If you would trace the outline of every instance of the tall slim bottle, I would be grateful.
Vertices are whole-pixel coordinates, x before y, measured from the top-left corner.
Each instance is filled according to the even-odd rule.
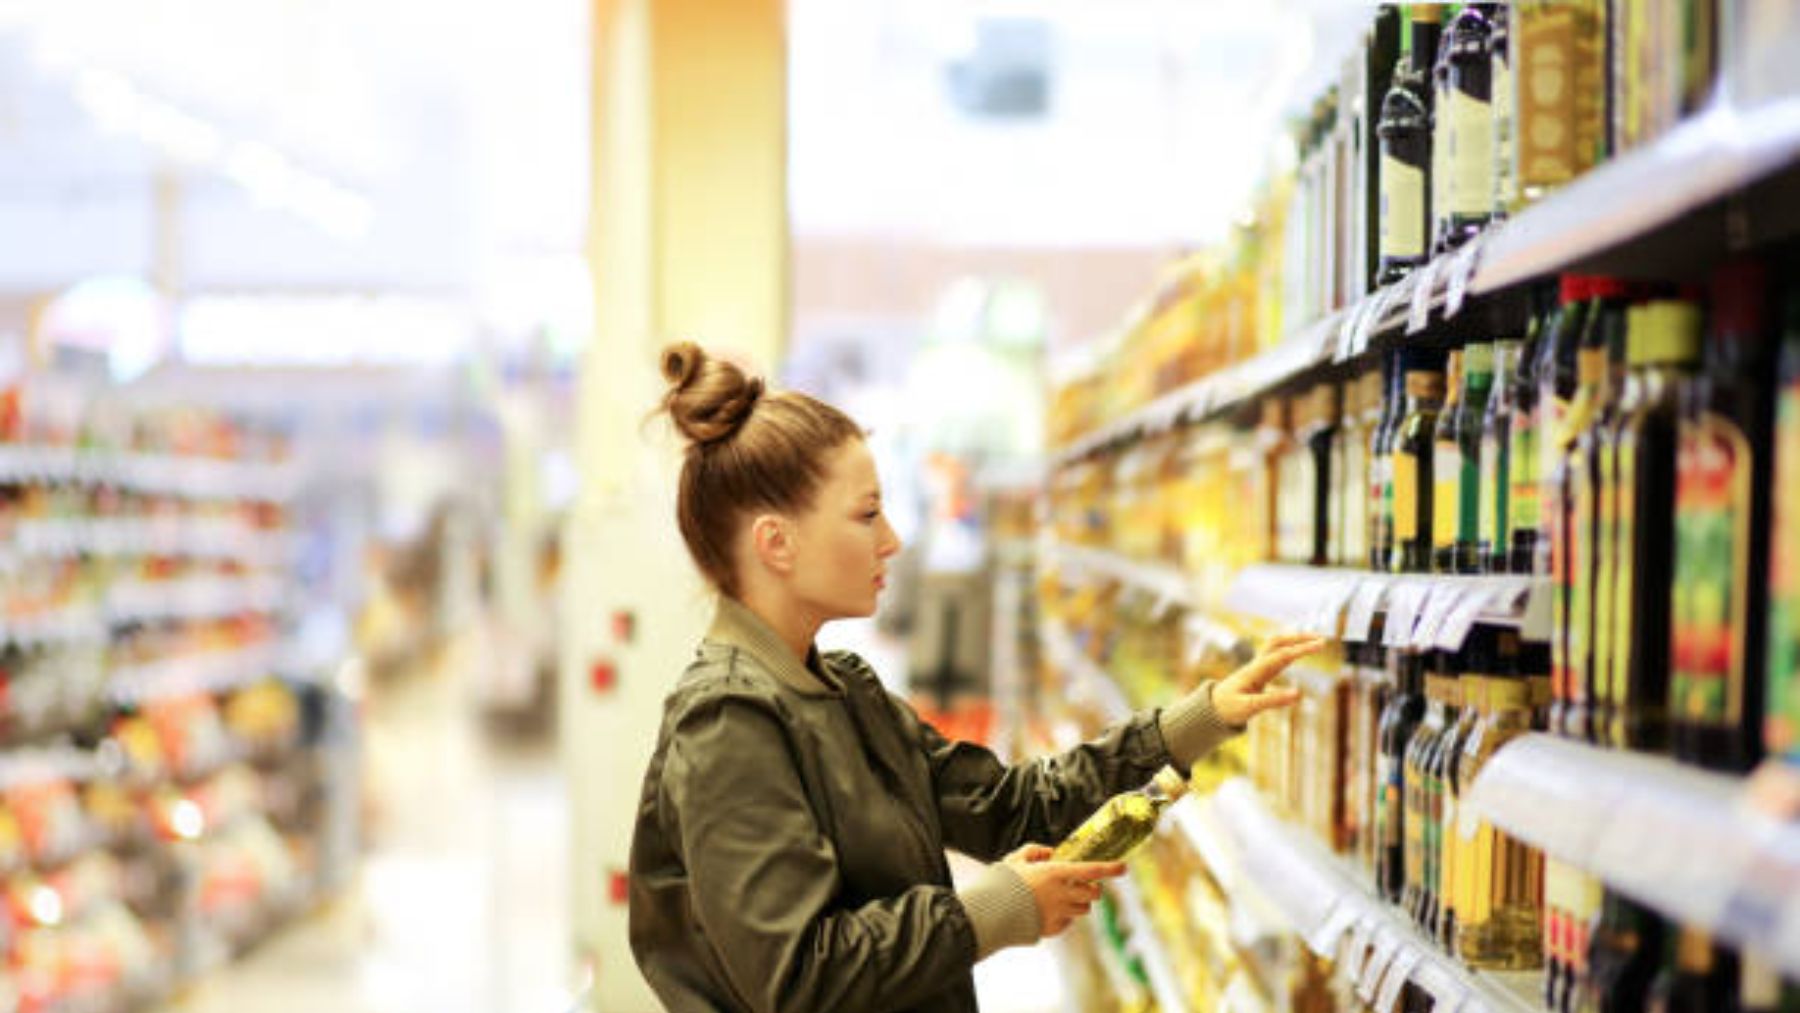
[[[1479,233],[1491,218],[1494,199],[1494,121],[1492,87],[1492,13],[1497,4],[1466,4],[1447,28],[1444,45],[1446,62],[1445,90],[1436,114],[1445,121],[1444,139],[1446,152],[1440,163],[1445,173],[1446,206],[1443,212],[1440,250],[1456,249]]]
[[[1378,843],[1377,885],[1383,897],[1392,902],[1401,902],[1407,881],[1406,843],[1405,764],[1406,748],[1424,713],[1425,662],[1423,656],[1415,652],[1395,650],[1389,652],[1388,664],[1394,673],[1394,691],[1383,711],[1380,725],[1375,823]]]
[[[1717,272],[1711,290],[1711,333],[1705,345],[1705,368],[1692,374],[1681,394],[1679,456],[1675,498],[1675,582],[1673,715],[1677,756],[1714,769],[1746,771],[1760,759],[1768,587],[1759,561],[1768,558],[1771,502],[1774,385],[1765,271],[1760,262],[1740,259]]]
[[[1338,474],[1341,485],[1337,497],[1340,509],[1339,522],[1343,535],[1339,565],[1360,568],[1368,565],[1369,551],[1371,464],[1370,450],[1381,411],[1381,377],[1379,371],[1371,370],[1345,386],[1344,425],[1341,438],[1344,462]]]
[[[1492,124],[1493,173],[1491,214],[1495,220],[1504,220],[1520,199],[1516,168],[1516,106],[1512,52],[1512,17],[1509,4],[1494,4],[1490,50],[1490,70],[1493,113]]]
[[[1454,680],[1441,655],[1432,661],[1435,670],[1426,676],[1425,714],[1407,744],[1403,755],[1405,851],[1404,855],[1405,875],[1401,904],[1418,924],[1423,924],[1429,903],[1430,881],[1436,857],[1431,855],[1434,794],[1428,770],[1428,759],[1447,727],[1450,690]]]
[[[1667,301],[1650,304],[1642,318],[1643,326],[1632,333],[1632,364],[1634,379],[1619,427],[1618,451],[1621,554],[1618,563],[1614,659],[1615,708],[1609,736],[1616,746],[1660,752],[1667,740],[1672,585],[1680,551],[1677,546],[1677,449],[1681,396],[1699,362],[1701,315],[1697,304]]]
[[[1434,476],[1433,472],[1435,427],[1445,394],[1444,353],[1428,349],[1410,348],[1401,352],[1406,385],[1405,413],[1393,448],[1395,541],[1394,559],[1396,572],[1423,573],[1431,571]]]
[[[1462,457],[1457,432],[1463,412],[1463,392],[1466,375],[1463,349],[1450,351],[1446,368],[1447,391],[1442,409],[1438,414],[1432,435],[1433,453],[1433,514],[1431,524],[1431,569],[1441,573],[1454,573],[1460,514]]]
[[[1379,284],[1390,284],[1429,259],[1431,210],[1429,176],[1432,166],[1432,106],[1431,75],[1438,48],[1442,13],[1437,4],[1419,4],[1409,8],[1407,37],[1392,83],[1382,101],[1377,134],[1381,149],[1380,169]]]
[[[1384,391],[1380,419],[1372,435],[1369,497],[1371,514],[1370,567],[1378,571],[1392,570],[1394,562],[1393,446],[1403,417],[1404,397],[1404,377],[1400,351],[1393,351],[1384,361]]]
[[[1779,392],[1775,426],[1773,515],[1770,560],[1767,677],[1764,739],[1768,754],[1792,764],[1800,763],[1800,292],[1790,286],[1782,301]]]
[[[1492,573],[1508,572],[1511,519],[1511,437],[1515,399],[1514,385],[1522,344],[1517,338],[1498,341],[1495,346],[1495,367],[1491,394],[1481,422],[1479,451],[1480,463],[1477,556],[1480,571]]]
[[[1598,1013],[1640,1013],[1644,1008],[1664,950],[1665,924],[1654,912],[1609,889],[1605,895],[1600,919],[1592,931],[1589,956],[1591,971],[1587,986],[1587,1004]]]
[[[1534,305],[1520,353],[1518,370],[1513,383],[1513,407],[1508,443],[1509,524],[1507,573],[1537,574],[1538,535],[1544,526],[1541,504],[1542,478],[1538,446],[1541,435],[1538,371],[1543,348],[1547,343],[1559,305],[1548,286],[1540,286],[1532,291]]]
[[[1494,344],[1483,341],[1469,343],[1462,351],[1459,395],[1440,417],[1435,446],[1434,478],[1438,487],[1433,501],[1437,512],[1434,534],[1436,545],[1434,563],[1439,572],[1469,574],[1480,573],[1482,560],[1480,523],[1484,496],[1483,425],[1494,382]]]

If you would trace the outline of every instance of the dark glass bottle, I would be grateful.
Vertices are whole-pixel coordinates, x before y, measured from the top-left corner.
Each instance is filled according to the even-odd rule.
[[[1480,572],[1482,559],[1480,522],[1485,488],[1483,484],[1483,425],[1494,382],[1494,344],[1487,342],[1473,342],[1463,348],[1458,385],[1459,394],[1440,416],[1435,441],[1434,478],[1437,486],[1433,504],[1436,510],[1434,564],[1439,572],[1471,574]]]
[[[1436,860],[1432,852],[1434,794],[1427,763],[1448,726],[1448,703],[1454,680],[1452,663],[1445,661],[1448,655],[1434,654],[1431,660],[1433,670],[1426,678],[1424,718],[1416,727],[1404,750],[1405,876],[1401,904],[1417,924],[1424,925]]]
[[[1539,446],[1541,437],[1538,371],[1543,350],[1547,345],[1561,307],[1552,288],[1546,285],[1533,290],[1533,307],[1513,384],[1513,411],[1508,443],[1509,526],[1507,572],[1523,574],[1537,574],[1539,535],[1544,523],[1542,513],[1542,470]]]
[[[1429,176],[1432,166],[1432,112],[1431,69],[1437,53],[1441,27],[1441,12],[1435,3],[1411,6],[1408,13],[1408,34],[1390,86],[1383,98],[1377,132],[1381,151],[1379,175],[1380,205],[1378,284],[1389,284],[1429,259],[1431,210]]]
[[[1359,280],[1366,292],[1379,285],[1381,250],[1381,163],[1382,147],[1379,130],[1384,99],[1393,84],[1395,71],[1402,52],[1403,19],[1398,4],[1384,3],[1378,5],[1364,54],[1364,77],[1361,94],[1355,98],[1353,114],[1361,128],[1356,139],[1356,154],[1359,159],[1363,206],[1358,210],[1363,226],[1359,233],[1364,242],[1362,256],[1364,275]]]
[[[1770,601],[1764,739],[1767,752],[1789,763],[1800,763],[1800,288],[1790,287],[1783,300],[1779,390],[1774,443],[1774,495],[1769,577]]]
[[[1304,445],[1311,472],[1309,491],[1313,501],[1311,530],[1303,535],[1310,549],[1309,562],[1316,566],[1332,565],[1337,559],[1337,540],[1341,537],[1333,493],[1338,486],[1336,477],[1344,462],[1338,446],[1342,415],[1341,389],[1337,384],[1328,382],[1317,386],[1311,396],[1309,409],[1305,414],[1305,428],[1298,435]]]
[[[1377,840],[1377,886],[1385,900],[1399,903],[1406,885],[1406,849],[1405,760],[1406,748],[1424,713],[1425,662],[1422,655],[1411,651],[1391,650],[1387,662],[1394,675],[1394,690],[1383,711],[1380,725],[1375,823]]]
[[[1654,1013],[1735,1013],[1737,1002],[1737,961],[1735,955],[1718,947],[1706,932],[1683,925],[1677,930],[1665,933],[1665,954],[1663,964],[1652,983],[1646,1008]]]
[[[1553,576],[1551,535],[1559,516],[1552,504],[1561,498],[1552,487],[1554,469],[1559,456],[1555,447],[1577,387],[1577,350],[1588,314],[1592,309],[1592,278],[1567,274],[1561,279],[1558,305],[1549,318],[1532,371],[1537,388],[1535,417],[1538,436],[1535,442],[1540,487],[1538,516],[1540,525],[1534,543],[1533,562],[1529,573]]]
[[[1451,22],[1444,37],[1446,64],[1445,86],[1435,113],[1445,124],[1443,135],[1446,150],[1433,172],[1444,172],[1446,206],[1438,216],[1442,224],[1436,249],[1443,251],[1457,248],[1480,232],[1491,218],[1494,201],[1494,124],[1491,87],[1492,65],[1492,4],[1466,4]]]
[[[1675,477],[1675,588],[1673,680],[1670,699],[1677,756],[1714,769],[1747,770],[1760,760],[1767,634],[1767,573],[1754,562],[1768,558],[1773,466],[1774,342],[1768,340],[1767,283],[1762,263],[1741,259],[1716,273],[1711,289],[1711,332],[1704,348],[1704,368],[1685,381],[1681,399],[1678,471]]]
[[[1404,399],[1404,380],[1399,351],[1394,351],[1383,361],[1384,378],[1380,417],[1373,431],[1370,461],[1370,568],[1378,571],[1392,570],[1394,562],[1393,446],[1403,417]]]
[[[1666,744],[1673,568],[1676,551],[1675,497],[1679,408],[1682,391],[1699,360],[1700,310],[1695,304],[1667,301],[1644,306],[1631,333],[1632,380],[1619,425],[1617,449],[1619,503],[1618,540],[1613,660],[1613,716],[1608,737],[1616,746],[1659,751]]]
[[[1515,408],[1515,384],[1522,348],[1521,340],[1509,339],[1495,343],[1492,391],[1480,423],[1478,533],[1476,549],[1477,567],[1481,572],[1502,573],[1508,572],[1511,518],[1511,434]]]
[[[1591,933],[1588,959],[1590,971],[1587,987],[1589,1005],[1599,1013],[1640,1013],[1644,1008],[1664,950],[1665,925],[1656,913],[1609,889],[1604,897],[1601,915]]]
[[[1410,347],[1402,352],[1406,396],[1403,419],[1397,433],[1392,454],[1394,475],[1394,571],[1409,573],[1425,573],[1431,570],[1434,477],[1433,470],[1435,427],[1445,394],[1444,352]]]
[[[1627,288],[1622,282],[1604,279],[1595,283],[1602,303],[1579,352],[1581,370],[1597,369],[1595,383],[1583,389],[1589,401],[1576,411],[1585,413],[1587,421],[1576,433],[1568,458],[1568,502],[1572,511],[1572,575],[1570,633],[1574,698],[1567,716],[1571,736],[1603,741],[1606,727],[1597,714],[1610,683],[1617,524],[1617,483],[1614,479],[1617,411],[1626,370],[1626,337],[1634,309],[1626,308]],[[1597,365],[1588,361],[1589,356],[1597,357]]]

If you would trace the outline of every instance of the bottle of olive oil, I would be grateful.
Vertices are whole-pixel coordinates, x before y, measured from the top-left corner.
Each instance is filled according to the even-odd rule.
[[[1445,397],[1445,355],[1440,351],[1412,348],[1402,351],[1406,395],[1404,419],[1395,437],[1393,452],[1394,522],[1394,571],[1402,573],[1429,573],[1432,567],[1434,507],[1434,484],[1435,428]]]
[[[1110,799],[1056,847],[1051,860],[1089,862],[1122,860],[1150,838],[1163,811],[1186,793],[1188,784],[1176,770],[1165,767],[1146,787],[1118,794]]]

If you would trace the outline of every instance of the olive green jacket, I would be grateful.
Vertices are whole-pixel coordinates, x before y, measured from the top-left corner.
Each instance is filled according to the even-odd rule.
[[[1190,763],[1234,731],[1216,719],[1205,691],[1159,713],[1148,711],[1061,755],[1009,767],[984,747],[947,740],[883,687],[865,661],[845,651],[799,659],[749,610],[727,598],[694,661],[670,695],[637,810],[630,862],[629,921],[632,950],[651,987],[670,1010],[744,1013],[974,1013],[973,963],[998,948],[1037,941],[1036,903],[1018,874],[999,864],[960,894],[952,886],[945,848],[991,863],[1026,843],[1056,843],[1113,794],[1145,784],[1163,765]]]

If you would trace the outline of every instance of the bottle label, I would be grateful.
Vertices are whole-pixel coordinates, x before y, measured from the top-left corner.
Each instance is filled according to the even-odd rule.
[[[1419,461],[1416,455],[1397,451],[1392,457],[1393,522],[1395,543],[1408,543],[1418,538],[1420,529]]]
[[[1508,474],[1508,442],[1492,433],[1485,433],[1481,443],[1478,488],[1478,540],[1486,542],[1494,554],[1502,555],[1507,551],[1509,514],[1509,482],[1502,479]]]
[[[1751,449],[1742,431],[1729,419],[1707,412],[1682,442],[1678,455],[1676,542],[1675,653],[1672,710],[1685,721],[1708,724],[1732,723],[1742,712],[1745,659],[1746,591],[1750,574],[1749,545]]]
[[[1771,550],[1770,607],[1767,669],[1768,675],[1765,737],[1770,753],[1800,763],[1800,660],[1800,378],[1783,386],[1778,399],[1775,442],[1775,467]]]
[[[1535,418],[1521,412],[1513,417],[1508,466],[1508,484],[1510,488],[1510,507],[1512,530],[1523,532],[1536,532],[1541,526],[1540,505],[1542,477],[1538,462],[1538,433]]]
[[[1370,467],[1366,440],[1353,437],[1345,441],[1341,489],[1336,495],[1340,497],[1343,517],[1344,564],[1362,567],[1367,559],[1369,542]]]
[[[1594,639],[1596,568],[1597,499],[1589,471],[1590,465],[1588,454],[1578,450],[1570,456],[1571,515],[1569,523],[1569,598],[1570,604],[1568,642],[1570,655],[1569,699],[1587,701]]]
[[[1557,186],[1573,178],[1585,163],[1577,155],[1576,104],[1579,100],[1576,12],[1564,5],[1544,4],[1516,8],[1513,49],[1519,65],[1514,134],[1518,148],[1517,185],[1528,195],[1534,191]]]
[[[1486,216],[1492,207],[1494,186],[1493,121],[1491,104],[1453,87],[1450,92],[1447,139],[1450,176],[1447,198],[1449,212],[1454,215],[1472,217]]]
[[[1634,633],[1633,597],[1636,590],[1637,458],[1635,447],[1622,442],[1613,455],[1613,481],[1607,497],[1607,507],[1613,523],[1614,560],[1611,593],[1610,697],[1621,720],[1634,705],[1631,695],[1632,644]],[[1622,748],[1628,744],[1615,736],[1615,744]]]
[[[1454,549],[1461,537],[1462,469],[1463,456],[1458,445],[1452,441],[1440,441],[1435,444],[1433,469],[1434,483],[1434,511],[1432,543],[1438,549]]]
[[[1401,823],[1402,805],[1401,793],[1403,785],[1399,764],[1393,756],[1383,753],[1377,760],[1376,822],[1379,827],[1382,845],[1387,848],[1399,847],[1402,843]]]
[[[1515,136],[1515,111],[1514,80],[1509,52],[1504,53],[1496,50],[1491,65],[1491,90],[1493,109],[1494,198],[1493,207],[1496,213],[1510,212],[1518,202],[1518,189],[1514,163],[1516,155]]]
[[[1426,252],[1425,205],[1425,172],[1385,153],[1380,162],[1379,197],[1379,254],[1384,259],[1414,259],[1423,257]]]

